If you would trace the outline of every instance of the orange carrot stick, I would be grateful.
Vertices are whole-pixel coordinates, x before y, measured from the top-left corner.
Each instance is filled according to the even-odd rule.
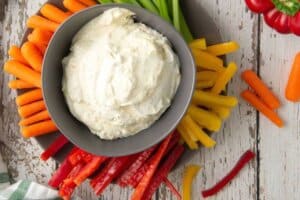
[[[263,114],[270,120],[279,127],[283,127],[284,125],[284,124],[281,118],[272,110],[261,101],[255,94],[248,90],[246,90],[241,93],[241,96],[254,107]]]
[[[8,87],[11,89],[26,89],[33,88],[36,87],[32,84],[25,82],[27,81],[19,80],[11,80],[10,82],[9,80]]]
[[[65,21],[69,16],[69,15],[60,9],[53,5],[48,3],[46,3],[40,10],[40,11],[42,15],[50,20],[51,20],[60,24],[61,23]]]
[[[19,123],[20,126],[26,126],[42,121],[50,119],[50,116],[47,110],[44,110],[29,117],[21,120]]]
[[[34,69],[39,72],[41,71],[43,59],[43,56],[39,49],[31,42],[26,42],[22,45],[21,50],[23,56],[26,60],[32,67]]]
[[[272,109],[276,109],[280,107],[280,102],[276,96],[273,93],[259,77],[251,70],[245,70],[242,74],[241,76],[255,92],[262,100],[264,103]]]
[[[49,31],[45,31],[41,29],[37,29],[39,28],[35,29],[34,29],[31,34],[28,35],[28,41],[29,41],[35,44],[39,44],[48,45],[50,41],[53,34],[53,33]]]
[[[300,100],[300,88],[299,90],[300,84],[300,52],[298,52],[295,57],[294,61],[289,77],[288,83],[286,88],[285,95],[287,99],[293,102],[296,102]]]
[[[40,122],[23,128],[22,127],[21,132],[23,136],[23,137],[27,138],[31,137],[35,137],[41,135],[47,134],[58,130],[56,126],[51,119],[46,121]]]
[[[42,44],[38,43],[35,43],[35,46],[39,49],[43,56],[44,56],[45,53],[47,48],[47,45]]]
[[[27,21],[27,27],[30,28],[39,28],[43,30],[52,31],[50,32],[55,32],[56,30],[59,26],[59,24],[57,23],[40,16],[36,15],[32,15]]]
[[[21,49],[18,47],[14,45],[12,45],[9,50],[8,53],[8,54],[11,58],[20,62],[27,65],[28,63],[24,58],[21,52]]]
[[[35,71],[23,64],[19,62],[14,60],[9,60],[11,61],[7,61],[4,66],[4,71],[15,76],[20,79],[25,81],[39,88],[41,88],[41,74]]]
[[[77,0],[80,2],[86,5],[86,6],[90,6],[97,5],[97,4],[98,3],[93,0]]]
[[[42,92],[42,90],[40,89],[33,89],[35,90],[31,90],[27,92],[16,97],[16,104],[19,106],[23,106],[23,105],[31,103],[36,101],[41,100],[43,99]]]
[[[87,6],[75,0],[63,0],[63,4],[65,7],[66,8],[70,11],[74,13],[75,13],[87,8]]]
[[[41,101],[37,101],[30,104],[24,105],[18,108],[18,112],[21,117],[24,118],[28,117],[38,112],[45,110],[46,108],[43,100],[39,100]]]

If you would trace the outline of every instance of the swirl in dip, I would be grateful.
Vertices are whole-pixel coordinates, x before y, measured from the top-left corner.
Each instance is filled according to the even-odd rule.
[[[166,37],[154,30],[141,23],[135,23],[133,19],[134,13],[126,9],[120,8],[114,8],[108,10],[88,23],[77,33],[73,39],[69,55],[63,59],[63,72],[62,89],[69,109],[73,116],[83,123],[95,134],[104,139],[115,139],[129,136],[137,133],[153,124],[166,110],[170,105],[171,101],[175,94],[180,81],[179,63],[177,55],[173,51]]]

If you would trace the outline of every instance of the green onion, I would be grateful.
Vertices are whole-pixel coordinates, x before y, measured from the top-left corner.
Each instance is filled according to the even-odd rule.
[[[139,0],[139,2],[142,6],[144,8],[158,15],[159,15],[159,12],[156,7],[151,0]]]

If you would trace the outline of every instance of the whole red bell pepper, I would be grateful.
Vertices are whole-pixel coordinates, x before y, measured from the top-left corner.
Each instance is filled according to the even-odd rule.
[[[258,13],[262,13],[264,16],[265,21],[269,26],[273,28],[280,33],[286,34],[289,33],[293,33],[296,35],[300,36],[300,1],[298,0],[245,0],[246,3],[249,9],[254,12]]]

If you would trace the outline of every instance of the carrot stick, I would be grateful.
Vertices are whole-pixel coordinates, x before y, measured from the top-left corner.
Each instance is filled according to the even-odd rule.
[[[27,21],[27,27],[30,28],[39,28],[43,30],[52,31],[50,32],[55,32],[56,30],[59,26],[59,24],[57,23],[40,16],[36,15],[32,15]]]
[[[21,129],[21,134],[22,132],[23,137],[27,138],[42,135],[53,132],[58,130],[56,126],[53,122],[52,120],[49,120],[45,121],[28,126]]]
[[[300,53],[299,51],[295,57],[294,61],[289,77],[288,83],[286,88],[285,95],[287,99],[293,102],[296,102],[300,100],[300,92],[299,88],[300,84]]]
[[[74,13],[75,13],[87,8],[87,6],[75,0],[64,0],[63,3],[63,4],[65,7],[66,8],[70,11]]]
[[[20,79],[25,81],[39,88],[41,88],[41,74],[31,69],[25,65],[19,62],[14,60],[9,60],[11,61],[7,61],[4,66],[4,71],[15,76]]]
[[[251,70],[246,70],[241,74],[242,78],[254,91],[261,99],[267,106],[274,110],[280,107],[280,102],[276,96],[274,94],[259,77]]]
[[[70,15],[69,15],[65,12],[53,5],[48,3],[46,3],[40,10],[40,11],[42,15],[50,20],[51,20],[60,24],[61,23],[65,21]]]
[[[86,5],[87,6],[93,6],[98,4],[93,0],[77,0],[80,2]]]
[[[37,101],[33,103],[22,106],[18,108],[18,112],[21,117],[24,118],[28,117],[38,112],[45,110],[46,108],[43,100],[39,100],[41,101]]]
[[[31,103],[35,101],[42,100],[43,98],[42,94],[42,90],[40,89],[35,89],[33,90],[32,90],[20,95],[16,98],[16,104],[19,106],[25,105],[26,104]]]
[[[255,94],[248,90],[246,90],[241,93],[241,96],[254,107],[263,114],[270,120],[279,127],[283,127],[284,125],[284,124],[281,118],[272,110],[261,101]]]
[[[23,56],[21,52],[21,49],[18,47],[14,45],[12,45],[9,50],[8,53],[8,54],[11,58],[20,62],[24,64],[28,65],[28,63]]]
[[[44,56],[45,53],[47,48],[47,45],[38,43],[35,43],[35,45],[39,50],[42,54]]]
[[[31,34],[28,35],[28,41],[29,41],[35,44],[39,44],[48,45],[50,41],[53,34],[53,33],[49,31],[45,31],[41,29],[36,28],[36,29],[33,30]]]
[[[26,126],[42,121],[50,119],[50,116],[47,110],[44,110],[29,117],[21,120],[19,123],[20,126]]]
[[[11,89],[26,89],[33,88],[36,87],[32,84],[25,82],[27,81],[19,80],[12,80],[8,83],[8,87]]]
[[[39,49],[31,42],[26,42],[22,45],[21,50],[23,56],[26,60],[32,67],[34,69],[39,72],[41,71],[43,59],[43,56]]]

